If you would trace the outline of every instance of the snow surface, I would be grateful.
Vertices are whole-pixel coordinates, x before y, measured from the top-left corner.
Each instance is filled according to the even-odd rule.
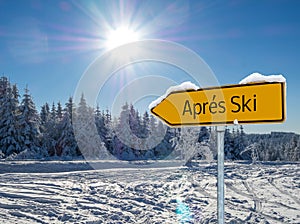
[[[259,73],[254,73],[252,74],[251,74],[239,82],[239,84],[255,83],[258,82],[286,82],[286,80],[284,76],[282,75],[270,75],[266,76]]]
[[[121,168],[98,170],[91,169],[85,161],[51,162],[22,162],[0,162],[0,224],[17,223],[21,224],[44,223],[102,223],[106,224],[123,223],[167,224],[186,223],[217,223],[217,190],[216,185],[217,163],[196,163],[193,168],[185,168],[135,169]],[[270,223],[275,224],[279,223],[292,224],[300,223],[300,197],[299,193],[300,185],[300,168],[299,163],[267,163],[251,164],[244,162],[226,162],[225,167],[225,223],[262,224]],[[103,161],[101,166],[105,167],[110,162],[112,166],[114,161]],[[75,169],[77,171],[67,172],[59,172],[58,167],[63,171]],[[43,174],[39,169],[44,166]],[[118,160],[113,167],[118,167]],[[9,169],[3,169],[8,165]],[[55,168],[51,173],[51,167]]]
[[[196,90],[200,88],[199,87],[191,82],[189,81],[188,81],[180,84],[181,85],[172,86],[166,90],[165,94],[164,94],[157,99],[153,101],[149,104],[149,110],[150,110],[155,107],[165,99],[170,93],[178,91],[192,90]]]

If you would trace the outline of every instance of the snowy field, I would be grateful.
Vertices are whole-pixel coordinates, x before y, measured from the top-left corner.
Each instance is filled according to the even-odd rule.
[[[75,162],[0,162],[0,223],[142,223],[146,224],[161,223],[217,223],[216,216],[216,206],[217,202],[216,193],[216,164],[196,163],[194,168],[174,167],[146,168],[142,164],[135,168],[132,164],[112,162],[104,162],[98,163],[98,168],[107,168],[95,170],[88,164],[82,161]],[[253,164],[241,163],[225,163],[225,223],[300,223],[300,164],[275,163]]]

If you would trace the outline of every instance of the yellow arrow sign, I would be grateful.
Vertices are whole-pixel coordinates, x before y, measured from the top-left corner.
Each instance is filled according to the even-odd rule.
[[[240,123],[274,123],[283,122],[285,119],[286,108],[285,103],[285,82],[277,82],[275,83],[254,83],[242,85],[233,85],[201,89],[195,90],[179,91],[171,93],[155,107],[151,109],[151,112],[163,120],[168,124],[172,126],[181,125],[202,125],[225,124],[231,124],[236,120]]]

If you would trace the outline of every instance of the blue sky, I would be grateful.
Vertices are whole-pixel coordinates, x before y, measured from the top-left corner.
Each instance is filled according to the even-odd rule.
[[[220,84],[234,84],[253,72],[259,72],[263,74],[283,74],[287,79],[287,122],[277,125],[247,125],[246,132],[290,131],[300,133],[299,102],[299,88],[300,30],[299,1],[154,1],[91,1],[19,0],[0,0],[1,11],[0,16],[0,72],[9,77],[12,83],[17,83],[21,91],[27,83],[38,109],[46,102],[60,102],[65,103],[69,96],[73,95],[77,84],[87,67],[98,57],[105,52],[106,35],[110,29],[117,28],[120,24],[129,23],[136,29],[140,31],[142,39],[163,39],[177,42],[191,49],[201,56],[214,72]],[[110,87],[106,87],[106,94],[110,94],[109,89],[121,88],[122,84],[111,81]],[[173,69],[163,67],[161,72],[166,74]],[[182,79],[181,73],[177,73],[176,79],[179,83]]]

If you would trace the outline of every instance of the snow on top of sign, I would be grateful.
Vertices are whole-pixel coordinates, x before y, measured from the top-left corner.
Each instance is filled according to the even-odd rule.
[[[164,95],[160,96],[159,98],[155,100],[150,103],[148,109],[149,107],[149,111],[150,110],[155,107],[165,99],[170,93],[178,91],[192,90],[196,90],[200,88],[199,87],[191,82],[189,81],[187,81],[180,84],[181,85],[172,86],[168,88]]]
[[[259,73],[253,73],[242,80],[238,83],[241,84],[253,83],[260,82],[286,82],[286,80],[284,76],[282,75],[270,75],[266,76]]]

